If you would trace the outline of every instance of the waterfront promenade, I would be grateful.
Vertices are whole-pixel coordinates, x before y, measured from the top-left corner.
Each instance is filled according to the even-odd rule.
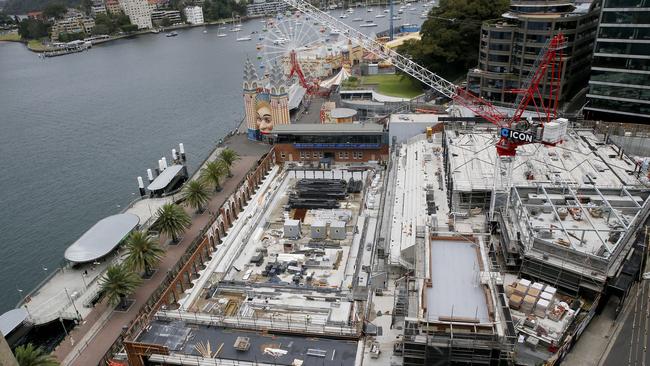
[[[103,301],[97,305],[78,327],[74,329],[58,347],[52,353],[65,365],[77,365],[82,366],[97,365],[106,352],[119,336],[125,326],[134,320],[141,308],[164,280],[167,274],[176,264],[186,251],[188,247],[211,221],[211,217],[218,209],[239,186],[241,181],[264,153],[269,150],[269,146],[247,141],[245,135],[235,135],[227,140],[223,146],[227,146],[238,152],[241,158],[235,164],[232,171],[233,177],[226,179],[223,183],[223,190],[213,195],[207,210],[202,215],[194,214],[192,209],[186,208],[187,212],[193,215],[192,226],[186,231],[178,245],[166,245],[166,254],[152,278],[144,281],[132,297],[136,302],[125,312],[115,311]],[[166,243],[169,239],[162,237],[162,242]],[[215,157],[213,152],[209,160]]]

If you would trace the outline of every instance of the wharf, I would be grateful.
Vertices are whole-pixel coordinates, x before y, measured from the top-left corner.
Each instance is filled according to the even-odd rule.
[[[166,254],[154,275],[145,281],[134,295],[135,303],[125,312],[116,311],[103,300],[94,307],[88,308],[83,307],[82,299],[89,297],[83,293],[73,301],[83,320],[54,351],[54,355],[65,365],[87,365],[98,364],[101,359],[126,326],[135,319],[142,307],[163,282],[169,272],[175,267],[190,245],[211,220],[212,216],[239,186],[241,181],[257,163],[261,156],[268,151],[269,146],[248,141],[245,135],[235,135],[229,138],[210,155],[206,162],[214,159],[222,147],[228,146],[237,152],[241,157],[232,168],[233,176],[224,182],[222,191],[213,195],[206,211],[199,215],[194,215],[192,209],[186,208],[187,212],[193,216],[192,226],[186,231],[179,244],[166,247]],[[137,214],[145,225],[151,224],[154,219],[153,215],[159,206],[175,200],[174,195],[155,199],[142,199],[130,205],[126,212]],[[65,273],[66,277],[54,275],[47,283],[47,287],[55,285],[64,288],[83,287],[83,270],[72,270],[68,269],[60,273]],[[95,272],[88,272],[93,275],[92,284],[88,285],[87,294],[100,288],[97,280],[110,261],[105,261],[95,267]],[[42,291],[43,286],[32,295],[29,307],[30,311],[35,308],[36,300],[45,305],[49,300],[45,294],[53,290]],[[68,300],[68,305],[62,315],[75,315],[74,307]],[[166,243],[169,239],[162,236],[162,242]],[[111,259],[115,260],[121,256],[119,254]],[[196,179],[196,174],[190,179]],[[65,302],[65,298],[59,300]]]

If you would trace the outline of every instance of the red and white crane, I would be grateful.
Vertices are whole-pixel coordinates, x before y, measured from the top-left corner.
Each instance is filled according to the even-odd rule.
[[[363,47],[383,59],[390,60],[393,65],[454,102],[499,127],[499,139],[496,145],[497,157],[495,167],[494,185],[490,208],[490,219],[494,216],[496,198],[499,190],[508,198],[511,186],[512,160],[516,155],[517,147],[526,144],[537,143],[553,146],[562,141],[563,136],[566,132],[566,126],[552,122],[557,116],[562,70],[562,51],[566,46],[566,38],[561,34],[557,34],[549,40],[538,56],[522,89],[510,91],[520,94],[515,111],[512,115],[507,114],[489,102],[441,77],[393,50],[386,47],[363,33],[320,10],[305,0],[282,0],[327,27],[339,30],[341,35]],[[535,121],[523,119],[523,116],[530,106],[534,107]],[[507,176],[502,180],[502,171]],[[541,95],[545,87],[547,94]]]

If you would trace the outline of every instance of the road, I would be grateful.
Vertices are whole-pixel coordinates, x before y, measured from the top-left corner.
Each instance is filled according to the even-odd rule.
[[[637,290],[630,294],[630,303],[626,305],[623,316],[624,322],[618,335],[603,365],[608,366],[636,365],[643,366],[648,364],[648,347],[650,344],[648,336],[648,332],[650,324],[650,281],[641,281]]]

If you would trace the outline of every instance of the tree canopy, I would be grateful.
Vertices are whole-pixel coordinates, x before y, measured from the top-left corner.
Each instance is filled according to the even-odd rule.
[[[137,288],[142,282],[139,276],[129,269],[124,264],[110,265],[99,281],[100,287],[103,295],[102,296],[108,299],[109,304],[114,305],[119,304],[123,307],[126,297],[134,293]]]
[[[50,27],[49,23],[40,20],[27,18],[21,21],[18,26],[18,32],[20,36],[24,39],[36,39],[48,36],[49,28]]]
[[[411,58],[415,62],[444,77],[455,78],[477,65],[481,25],[483,21],[499,18],[507,9],[509,5],[509,0],[440,0],[439,5],[431,10],[427,19],[423,24],[421,30],[421,41],[408,41],[397,49],[401,54]]]
[[[246,2],[242,1],[238,2],[234,0],[204,0],[203,7],[204,17],[206,21],[212,21],[227,18],[231,18],[233,14],[242,16],[246,14]]]
[[[150,275],[154,267],[161,261],[165,254],[165,250],[160,245],[158,241],[156,240],[145,231],[133,231],[127,239],[125,245],[126,251],[127,251],[124,263],[127,268],[133,271],[144,271],[146,276]]]
[[[0,26],[9,25],[11,25],[15,23],[14,18],[5,13],[1,11],[0,12]]]
[[[48,4],[55,2],[55,1],[51,0],[8,0],[4,6],[3,11],[8,14],[24,14],[28,12],[33,11],[44,10]],[[80,4],[80,0],[56,0],[56,4],[57,3],[61,4],[67,7],[75,7]]]
[[[63,18],[66,13],[67,9],[67,8],[64,4],[58,3],[51,3],[47,5],[46,5],[44,9],[43,10],[43,15],[47,18],[54,18],[59,19]]]
[[[177,243],[178,241],[178,236],[182,234],[187,228],[189,228],[192,222],[190,216],[179,206],[173,203],[167,203],[159,208],[157,212],[158,218],[155,222],[154,227],[172,238],[172,242]]]
[[[93,34],[97,35],[108,34],[112,34],[120,30],[127,32],[134,30],[127,15],[121,14],[111,15],[113,14],[97,14],[95,18],[95,26],[93,29]],[[135,26],[135,30],[137,30],[137,26]]]
[[[15,356],[16,360],[20,366],[58,366],[59,364],[54,357],[46,352],[41,348],[30,343],[25,345],[19,346],[15,349]]]

